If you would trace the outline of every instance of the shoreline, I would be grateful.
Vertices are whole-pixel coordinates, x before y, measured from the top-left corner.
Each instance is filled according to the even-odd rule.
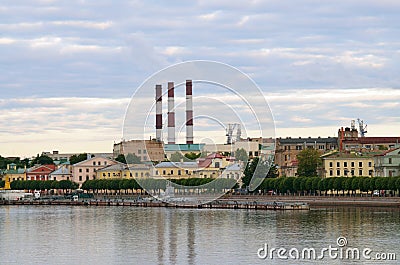
[[[197,208],[202,209],[207,208],[236,209],[271,210],[306,210],[312,208],[329,208],[342,207],[383,208],[400,209],[400,197],[356,197],[314,196],[283,196],[275,195],[269,196],[247,195],[226,195],[212,202],[199,205],[195,204],[178,204],[156,201],[141,201],[127,200],[112,196],[102,199],[94,199],[90,200],[80,199],[79,201],[61,200],[36,200],[30,201],[26,200],[12,201],[4,200],[0,201],[0,206],[7,205],[48,205],[71,206],[117,206],[140,207],[161,207],[184,208]],[[308,205],[307,209],[299,205]],[[275,207],[278,203],[279,207]]]

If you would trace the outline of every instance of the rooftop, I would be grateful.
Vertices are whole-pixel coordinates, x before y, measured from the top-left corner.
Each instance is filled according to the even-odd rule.
[[[320,138],[322,137],[314,138],[311,137],[305,138],[300,137],[296,138],[289,137],[285,138],[278,138],[277,141],[281,144],[302,144],[307,143],[305,144],[326,143],[337,144],[337,137]]]

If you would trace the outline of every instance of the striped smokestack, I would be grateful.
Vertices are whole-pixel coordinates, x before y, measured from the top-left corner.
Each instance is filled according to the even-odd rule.
[[[168,144],[175,144],[175,121],[174,102],[174,83],[172,82],[168,82]]]
[[[156,103],[156,140],[159,142],[163,141],[162,140],[162,86],[160,85],[156,85],[155,89],[156,91],[156,99],[155,97]]]
[[[189,144],[193,144],[193,112],[192,93],[192,80],[186,80],[186,143]]]

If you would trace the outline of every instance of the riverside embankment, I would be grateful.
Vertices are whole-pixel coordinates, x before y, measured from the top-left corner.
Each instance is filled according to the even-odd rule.
[[[204,203],[200,203],[207,200],[204,198],[194,197],[184,197],[189,200],[187,204],[183,201],[173,201],[163,202],[146,198],[138,200],[123,196],[98,196],[94,199],[73,201],[69,200],[51,200],[53,199],[38,200],[0,201],[0,205],[65,205],[88,206],[121,206],[144,207],[171,207],[194,208],[214,208],[237,209],[274,210],[302,210],[310,208],[329,207],[380,207],[400,209],[400,197],[361,197],[339,196],[279,196],[275,195],[269,196],[247,195],[226,195],[216,200]]]

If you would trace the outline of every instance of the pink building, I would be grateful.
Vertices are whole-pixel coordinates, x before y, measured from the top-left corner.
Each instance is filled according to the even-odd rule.
[[[95,157],[88,159],[73,165],[72,168],[72,180],[80,185],[87,180],[97,179],[96,178],[96,174],[97,170],[101,169],[108,166],[117,164],[118,162],[111,159],[106,158],[102,157]]]

